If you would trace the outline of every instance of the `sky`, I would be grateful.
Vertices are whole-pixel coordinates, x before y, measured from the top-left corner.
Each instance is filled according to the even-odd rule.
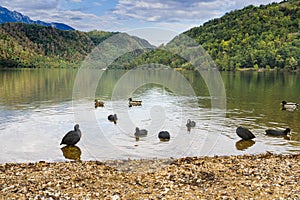
[[[10,10],[19,12],[29,17],[34,20],[41,20],[47,22],[60,22],[69,25],[78,30],[83,31],[99,30],[110,31],[128,32],[133,35],[142,36],[149,40],[155,35],[156,40],[151,42],[157,45],[167,42],[168,38],[200,25],[209,20],[223,16],[226,13],[234,10],[241,9],[249,5],[265,5],[274,2],[279,2],[283,0],[189,0],[1,0],[0,5]]]

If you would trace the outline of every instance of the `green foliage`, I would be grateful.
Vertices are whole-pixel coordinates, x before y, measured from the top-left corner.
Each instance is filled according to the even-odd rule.
[[[296,70],[300,63],[300,8],[300,0],[290,0],[279,3],[274,3],[264,6],[257,7],[253,6],[248,6],[241,10],[237,10],[226,14],[220,18],[211,20],[199,27],[194,28],[182,33],[196,40],[206,51],[212,58],[219,69],[224,71],[248,68],[259,70],[259,68],[276,69],[285,69]],[[140,55],[134,60],[126,59],[122,64],[118,62],[118,67],[114,64],[113,68],[130,68],[149,63],[157,63],[169,66],[173,68],[188,69],[194,69],[193,65],[174,53],[171,53],[172,48],[169,43],[166,45],[161,45],[158,49],[149,51]],[[185,49],[188,45],[188,44],[180,48]]]
[[[108,32],[102,31],[92,30],[94,31],[87,32],[88,37],[92,40],[95,45],[99,44],[106,39],[115,34],[117,34],[117,32]]]
[[[290,0],[279,3],[274,3],[264,6],[257,7],[253,6],[248,6],[241,10],[234,11],[227,14],[220,18],[211,20],[206,23],[202,26],[193,28],[183,33],[197,40],[212,57],[220,70],[229,70],[237,68],[252,68],[258,66],[264,68],[290,68],[295,69],[300,63],[300,8],[300,1],[296,0]]]
[[[50,27],[20,23],[6,23],[0,25],[0,67],[25,67],[48,68],[53,67],[57,68],[74,67],[78,67],[87,54],[101,42],[115,33],[100,31],[93,31],[88,33],[77,31],[64,31]]]
[[[226,14],[222,17],[217,19],[212,19],[201,26],[190,29],[182,34],[192,38],[199,43],[212,58],[217,66],[221,70],[231,70],[247,68],[255,69],[264,68],[268,70],[275,69],[282,69],[297,70],[300,63],[300,0],[288,0],[280,3],[274,3],[261,7],[250,6]],[[51,27],[47,27],[17,23],[8,23],[0,25],[0,67],[74,67],[79,66],[82,60],[100,43],[115,33],[100,31],[81,32],[77,31],[62,31]],[[195,67],[179,55],[182,52],[175,52],[178,48],[175,37],[172,41],[166,45],[161,45],[158,49],[153,50],[146,41],[140,39],[139,42],[141,49],[127,53],[116,59],[109,67],[119,69],[130,69],[144,64],[157,63],[175,68],[191,70]],[[205,56],[202,58],[197,58],[197,62],[204,66],[212,66]],[[179,48],[183,50],[190,45],[187,43]],[[119,49],[109,49],[113,53]]]

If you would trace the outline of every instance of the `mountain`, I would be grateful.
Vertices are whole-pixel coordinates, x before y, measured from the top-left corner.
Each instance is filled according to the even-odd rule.
[[[236,10],[226,14],[220,18],[210,20],[201,26],[193,28],[183,33],[195,39],[211,56],[220,70],[232,70],[246,68],[258,69],[262,68],[267,69],[284,69],[296,70],[300,64],[300,0],[286,0],[279,3],[274,3],[257,7],[251,5],[240,10]]]
[[[199,27],[195,27],[183,33],[198,42],[214,60],[217,67],[222,70],[257,69],[286,69],[294,71],[300,68],[300,0],[286,0],[280,3],[274,3],[266,5],[256,6],[248,6],[242,9],[230,12],[219,18],[210,20]],[[64,31],[49,27],[17,23],[5,23],[0,26],[0,67],[70,67],[77,66],[93,48],[101,42],[116,33],[100,31],[85,32],[75,31]],[[115,68],[131,68],[148,63],[156,63],[169,66],[173,68],[193,69],[193,66],[177,55],[172,55],[163,44],[159,49],[142,52],[143,51],[132,52],[117,59],[111,66]],[[140,46],[151,46],[149,43],[143,40],[139,40]],[[175,39],[165,46],[176,45]]]
[[[251,5],[239,10],[232,11],[219,18],[213,19],[208,21],[199,27],[195,27],[183,33],[165,45],[160,46],[160,48],[143,54],[131,63],[125,64],[132,67],[148,63],[158,63],[169,66],[173,68],[188,69],[194,69],[191,63],[188,63],[177,55],[173,55],[168,50],[172,49],[178,39],[183,35],[189,36],[202,46],[207,53],[211,56],[219,70],[242,70],[251,69],[258,70],[285,69],[293,71],[300,69],[300,0],[286,0],[280,3],[274,3],[266,5],[256,6]],[[187,46],[177,47],[175,48],[184,50]]]
[[[27,16],[25,16],[20,13],[15,11],[11,11],[4,7],[0,6],[0,24],[10,22],[18,22],[30,24],[36,24],[44,26],[50,26],[58,29],[65,30],[75,30],[75,29],[65,24],[61,23],[53,22],[49,23],[38,20],[36,21],[32,20]]]
[[[55,67],[59,68],[68,67],[78,67],[88,54],[99,44],[109,37],[118,33],[116,32],[94,31],[89,32],[73,31],[65,31],[51,27],[36,25],[37,24],[14,23],[5,23],[0,25],[0,68],[14,68],[18,67],[27,68],[46,68]],[[152,48],[154,47],[145,40],[131,36],[141,47],[141,49],[146,48]],[[126,55],[126,59],[131,59],[143,53],[141,50],[140,52]]]

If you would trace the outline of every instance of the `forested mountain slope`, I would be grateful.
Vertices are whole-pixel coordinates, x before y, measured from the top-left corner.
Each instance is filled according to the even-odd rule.
[[[38,67],[42,68],[47,67],[78,67],[83,60],[96,46],[109,37],[118,33],[116,32],[94,31],[87,32],[73,31],[65,31],[50,27],[21,23],[6,23],[0,25],[0,68],[3,67],[9,68],[14,67]],[[146,41],[136,37],[131,37],[142,46],[150,47],[151,45]]]
[[[192,28],[184,33],[197,40],[212,57],[215,61],[218,67],[223,70],[230,70],[238,68],[281,68],[294,69],[298,67],[300,63],[300,0],[289,0],[278,3],[273,3],[268,5],[257,7],[253,6],[249,6],[241,10],[232,11],[220,18],[211,20],[199,27]]]

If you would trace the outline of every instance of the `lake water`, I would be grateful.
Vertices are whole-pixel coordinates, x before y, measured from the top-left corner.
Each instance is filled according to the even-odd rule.
[[[184,76],[177,72],[172,72],[161,70],[143,70],[131,71],[113,70],[97,72],[98,79],[93,79],[88,73],[86,77],[83,72],[73,69],[27,69],[25,70],[0,70],[0,163],[8,162],[63,161],[71,159],[92,160],[103,160],[137,158],[163,158],[188,156],[253,154],[267,152],[289,154],[300,152],[300,111],[289,112],[280,109],[280,104],[282,100],[292,101],[300,103],[300,73],[266,72],[221,72],[217,75],[209,72],[202,73],[184,72]],[[73,129],[75,123],[79,123],[82,134],[80,142],[74,147],[64,147],[59,145],[66,132]],[[251,141],[241,141],[234,131],[239,126],[244,126],[250,129],[257,137]],[[284,129],[288,127],[293,131],[289,138],[265,136],[265,129]],[[138,140],[133,135],[136,127],[148,129],[148,135]],[[160,130],[168,130],[171,135],[170,141],[161,142],[157,136]],[[143,101],[142,106],[128,107],[128,97]],[[106,106],[94,109],[94,97],[104,100]],[[188,131],[185,125],[188,118],[196,122],[196,127]],[[116,124],[109,122],[107,116],[116,112],[119,118]]]

